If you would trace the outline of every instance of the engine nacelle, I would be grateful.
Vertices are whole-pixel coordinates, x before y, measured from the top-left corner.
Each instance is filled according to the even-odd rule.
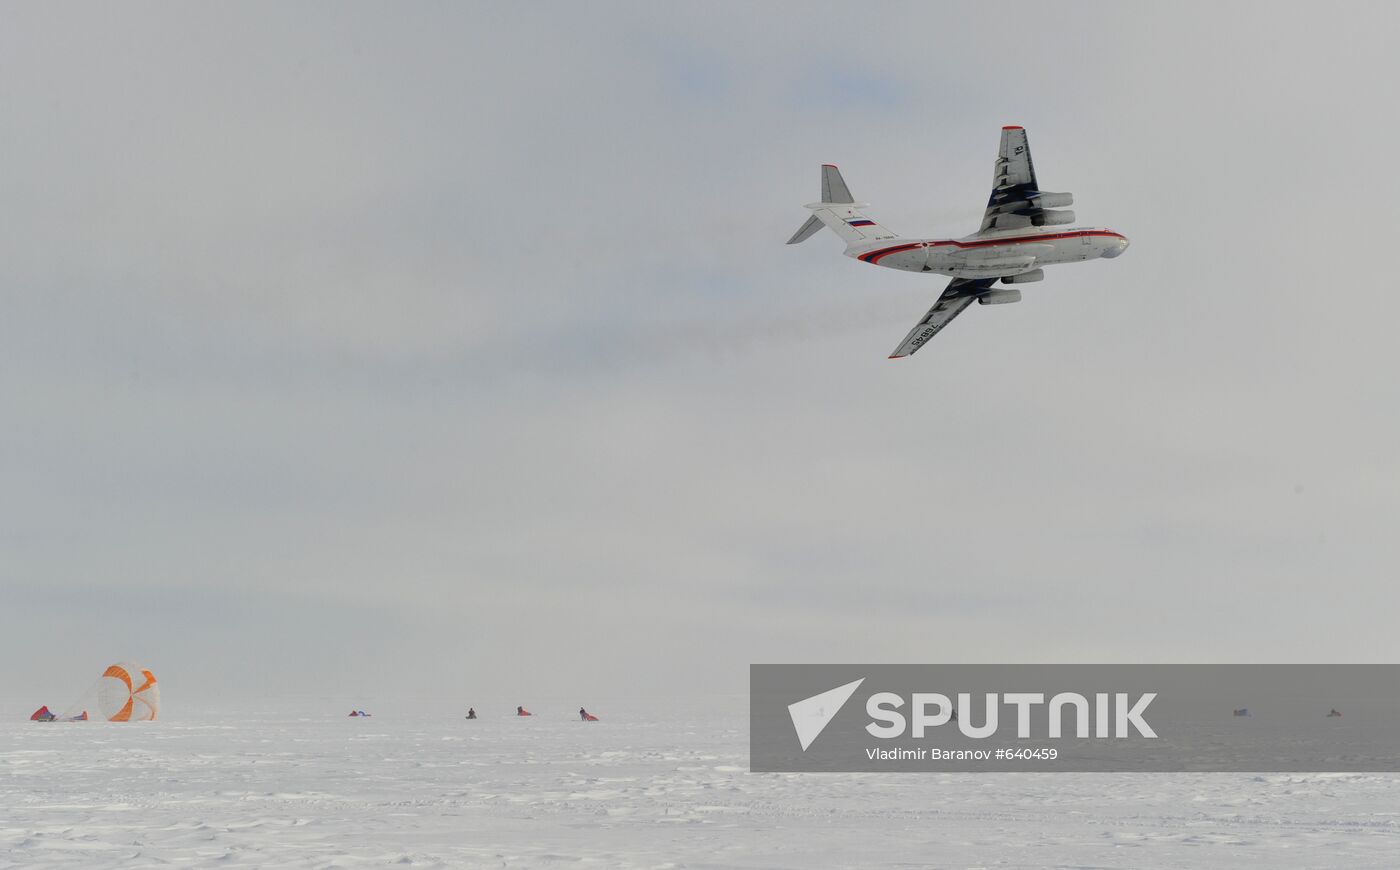
[[[1042,208],[1059,208],[1073,205],[1074,198],[1072,193],[1044,193],[1035,198],[1035,203]]]
[[[1073,223],[1076,218],[1075,213],[1071,210],[1064,210],[1060,211],[1045,211],[1040,214],[1033,217],[1032,224],[1036,226],[1053,226],[1069,224]]]
[[[1036,282],[1044,279],[1044,274],[1043,269],[1038,268],[1020,274],[1004,277],[1000,280],[1005,284],[1015,284]]]
[[[985,292],[977,297],[979,304],[986,305],[1015,303],[1021,301],[1022,295],[1020,289],[998,289]]]

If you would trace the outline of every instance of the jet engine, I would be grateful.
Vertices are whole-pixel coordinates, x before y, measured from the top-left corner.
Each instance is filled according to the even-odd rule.
[[[1015,303],[1021,301],[1022,295],[1020,289],[999,289],[995,290],[991,290],[981,294],[977,297],[979,304],[986,305]]]
[[[1043,193],[1038,196],[1034,200],[1037,205],[1042,208],[1058,208],[1070,206],[1074,203],[1073,194],[1069,193]]]
[[[1069,224],[1075,222],[1075,213],[1071,210],[1052,211],[1048,210],[1031,218],[1032,225],[1039,226],[1052,226]]]
[[[1003,277],[1001,280],[1003,284],[1014,284],[1036,282],[1044,279],[1044,274],[1043,269],[1037,268],[1020,274]]]

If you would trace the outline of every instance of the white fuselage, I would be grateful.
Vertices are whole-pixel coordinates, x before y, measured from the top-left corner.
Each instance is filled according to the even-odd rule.
[[[927,272],[969,279],[1009,277],[1032,271],[1045,266],[1119,256],[1130,244],[1123,235],[1105,228],[1054,228],[1018,229],[971,236],[958,239],[893,239],[852,246],[845,253],[861,261],[904,271]]]

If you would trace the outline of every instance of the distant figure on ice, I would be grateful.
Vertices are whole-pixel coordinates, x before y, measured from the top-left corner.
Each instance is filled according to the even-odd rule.
[[[1233,716],[1238,717],[1246,717],[1250,716],[1249,710],[1246,708],[1241,708],[1233,710]]]
[[[348,717],[368,717],[372,715],[362,710],[352,710]]]
[[[474,708],[469,708],[469,709],[465,718],[473,720],[478,718]]]
[[[585,708],[580,707],[579,712],[582,721],[588,722],[589,721],[598,721],[597,717],[587,712]]]
[[[529,716],[534,715],[523,708],[523,706],[517,706],[517,716]]]
[[[1327,715],[1327,718],[1341,717],[1343,715],[1336,708],[1332,708]]]

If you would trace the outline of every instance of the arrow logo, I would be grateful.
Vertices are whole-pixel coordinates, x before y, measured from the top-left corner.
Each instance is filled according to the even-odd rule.
[[[805,752],[814,740],[818,737],[866,678],[862,678],[857,680],[796,702],[787,707],[802,749]]]

